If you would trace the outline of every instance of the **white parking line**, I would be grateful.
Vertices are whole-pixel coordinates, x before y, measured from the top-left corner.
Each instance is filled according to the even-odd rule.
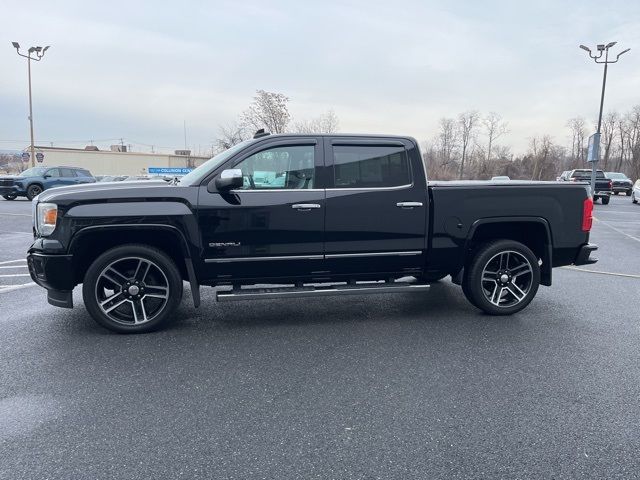
[[[1,276],[0,274],[0,278],[15,277],[19,277],[30,276],[30,274],[2,274]]]
[[[0,269],[12,269],[23,268],[27,268],[27,267],[26,263],[25,265],[18,265],[4,266],[0,266]]]
[[[640,242],[640,238],[634,236],[626,233],[604,221],[600,220],[600,224],[601,223],[607,226],[613,230],[629,238],[638,242]]]
[[[1,287],[0,288],[0,294],[25,288],[33,286],[37,285],[36,284],[32,282],[30,283],[22,284],[9,286]]]
[[[26,259],[18,259],[14,260],[0,261],[0,265],[3,265],[13,263],[22,262],[26,262]]]
[[[587,273],[615,276],[630,278],[640,279],[640,275],[628,274],[619,273],[594,270],[581,268],[573,266],[565,266],[561,268],[570,270],[579,271]]]

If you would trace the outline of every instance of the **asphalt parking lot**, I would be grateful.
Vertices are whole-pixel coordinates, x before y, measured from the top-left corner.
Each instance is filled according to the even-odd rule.
[[[486,317],[467,303],[458,287],[445,280],[435,285],[427,295],[404,294],[288,301],[278,300],[215,304],[212,290],[203,289],[203,306],[195,311],[187,291],[172,328],[154,334],[122,336],[102,330],[87,316],[76,288],[73,311],[48,306],[44,291],[32,285],[23,258],[32,238],[29,201],[0,202],[0,479],[45,478],[338,478],[634,478],[640,470],[640,208],[627,197],[614,197],[608,206],[596,205],[592,241],[600,245],[599,264],[554,270],[554,286],[542,287],[530,307],[510,318]]]

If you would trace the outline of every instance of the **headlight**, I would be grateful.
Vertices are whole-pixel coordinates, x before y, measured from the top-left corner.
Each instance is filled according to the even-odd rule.
[[[57,219],[57,205],[52,203],[37,203],[36,222],[36,229],[39,234],[43,236],[48,236],[55,230]]]

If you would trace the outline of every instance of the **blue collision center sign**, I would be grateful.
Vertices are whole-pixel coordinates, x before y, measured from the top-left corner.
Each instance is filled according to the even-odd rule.
[[[190,168],[170,167],[148,167],[148,174],[167,174],[171,175],[172,174],[184,175],[189,173],[194,169]]]

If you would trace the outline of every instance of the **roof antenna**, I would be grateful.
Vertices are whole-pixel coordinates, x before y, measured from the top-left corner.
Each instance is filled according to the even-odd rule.
[[[266,129],[262,128],[258,130],[257,130],[254,135],[253,138],[254,139],[270,135],[270,133],[265,131],[265,130]]]

